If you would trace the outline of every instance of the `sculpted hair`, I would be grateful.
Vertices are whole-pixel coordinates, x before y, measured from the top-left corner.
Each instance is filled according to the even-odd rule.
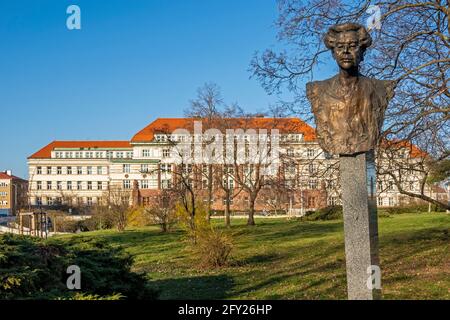
[[[370,35],[367,31],[364,26],[354,23],[346,23],[344,24],[340,24],[330,27],[324,38],[324,43],[328,49],[333,50],[336,44],[337,35],[342,32],[346,32],[351,31],[358,33],[359,45],[363,53],[369,47],[370,47],[372,43],[372,39]]]

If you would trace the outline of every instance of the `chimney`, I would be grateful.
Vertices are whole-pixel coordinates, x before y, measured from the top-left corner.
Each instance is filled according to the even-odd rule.
[[[10,170],[6,170],[5,173],[10,176],[12,175],[12,171]]]

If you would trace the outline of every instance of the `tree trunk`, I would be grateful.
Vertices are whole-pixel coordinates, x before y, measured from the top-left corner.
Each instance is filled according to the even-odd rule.
[[[228,229],[231,225],[230,216],[230,199],[229,192],[227,192],[226,200],[225,213],[225,224]]]
[[[254,197],[250,196],[249,203],[249,214],[247,224],[249,226],[254,226],[255,224],[254,216],[255,210],[255,201],[256,199]]]

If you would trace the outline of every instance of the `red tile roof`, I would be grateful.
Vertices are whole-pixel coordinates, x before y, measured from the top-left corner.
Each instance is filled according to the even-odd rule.
[[[412,158],[424,158],[428,157],[428,154],[415,145],[408,141],[402,140],[383,140],[380,145],[383,148],[392,148],[393,150],[397,149],[398,150],[404,149],[409,151]]]
[[[310,126],[298,118],[270,118],[256,117],[254,118],[236,118],[216,120],[221,122],[216,127],[220,129],[225,122],[225,128],[236,129],[241,128],[245,130],[250,129],[265,129],[269,130],[274,129],[278,129],[282,133],[300,133],[304,135],[305,141],[314,141],[316,137],[315,134],[315,130]],[[185,129],[193,133],[194,121],[202,121],[200,118],[158,118],[132,137],[131,142],[145,142],[152,141],[156,133],[163,133],[167,134],[171,133],[177,129]],[[213,129],[215,120],[203,120],[203,130],[207,130],[206,126]]]
[[[20,180],[27,181],[19,177],[13,175],[9,175],[4,172],[0,172],[0,179],[5,179],[9,180],[13,179],[16,180]]]
[[[132,147],[129,141],[54,141],[49,144],[27,158],[31,159],[42,158],[51,158],[51,152],[56,148],[117,148],[130,148]]]

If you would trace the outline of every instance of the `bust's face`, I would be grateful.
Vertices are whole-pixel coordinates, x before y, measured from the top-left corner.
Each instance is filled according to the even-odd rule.
[[[338,33],[335,46],[333,50],[333,55],[338,64],[341,68],[346,70],[354,68],[357,68],[361,60],[362,55],[358,41],[358,36],[356,32],[352,31]]]

